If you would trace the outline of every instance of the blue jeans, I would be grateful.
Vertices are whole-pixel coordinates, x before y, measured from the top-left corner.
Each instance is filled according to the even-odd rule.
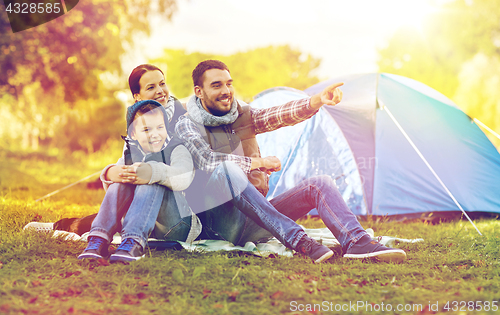
[[[330,176],[317,176],[303,181],[293,188],[268,201],[248,180],[242,170],[235,164],[231,162],[224,162],[211,175],[207,188],[207,208],[206,219],[206,229],[215,236],[242,246],[247,241],[257,241],[265,237],[274,236],[287,247],[296,248],[297,243],[306,232],[294,222],[314,208],[318,210],[319,216],[337,239],[345,251],[363,236],[367,234],[354,215],[347,206]]]
[[[185,241],[191,229],[191,219],[192,213],[184,196],[180,191],[173,191],[169,189],[165,189],[165,192],[162,204],[157,218],[156,219],[155,226],[151,234],[153,238],[176,241]]]
[[[190,216],[186,216],[187,204],[183,196],[178,192],[174,192],[160,185],[138,185],[114,183],[109,186],[100,208],[99,212],[93,222],[89,236],[98,236],[110,241],[115,233],[120,232],[122,239],[132,238],[144,247],[151,232],[157,238],[185,240],[190,228]]]

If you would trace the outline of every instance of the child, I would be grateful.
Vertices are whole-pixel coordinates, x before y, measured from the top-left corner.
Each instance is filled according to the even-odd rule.
[[[155,237],[185,240],[191,232],[189,224],[183,224],[186,218],[191,218],[191,212],[183,196],[179,191],[187,188],[194,177],[192,157],[177,137],[170,138],[168,132],[168,117],[164,107],[154,100],[146,100],[135,103],[127,109],[127,131],[128,137],[124,138],[127,144],[122,158],[114,165],[107,166],[100,175],[106,190],[106,194],[90,231],[87,248],[79,255],[78,259],[90,258],[95,259],[107,257],[109,244],[114,234],[121,230],[122,241],[115,253],[110,256],[110,261],[134,261],[144,257],[144,250],[149,234],[155,229]],[[165,208],[160,215],[160,208]]]

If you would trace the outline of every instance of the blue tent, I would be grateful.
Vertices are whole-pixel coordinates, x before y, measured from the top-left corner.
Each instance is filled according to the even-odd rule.
[[[273,174],[270,179],[269,199],[290,188],[303,179],[316,175],[327,174],[334,179],[346,202],[356,215],[401,215],[412,218],[423,213],[455,211],[500,213],[500,154],[476,124],[451,101],[438,92],[417,81],[397,75],[373,73],[347,76],[326,81],[313,86],[303,92],[288,88],[278,88],[267,90],[257,95],[251,105],[258,108],[265,108],[320,92],[325,87],[336,82],[343,82],[343,101],[335,107],[325,106],[312,118],[300,124],[257,136],[263,156],[274,155],[282,161],[282,171]]]

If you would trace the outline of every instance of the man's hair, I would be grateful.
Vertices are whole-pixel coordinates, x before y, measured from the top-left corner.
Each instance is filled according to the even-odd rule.
[[[140,84],[139,82],[141,78],[146,72],[153,71],[157,70],[161,72],[164,77],[164,74],[162,70],[155,66],[150,64],[142,64],[133,69],[133,70],[129,76],[129,87],[132,94],[133,95],[140,93]]]
[[[194,86],[200,86],[200,88],[203,84],[203,76],[206,71],[211,69],[215,69],[226,70],[230,72],[228,67],[222,62],[218,60],[207,60],[200,62],[193,71],[192,74],[192,78]]]

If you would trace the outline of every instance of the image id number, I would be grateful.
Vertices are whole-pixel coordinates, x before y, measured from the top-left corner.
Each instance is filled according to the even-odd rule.
[[[449,301],[444,305],[443,310],[456,312],[458,311],[462,312],[471,311],[498,311],[498,301],[460,301]]]
[[[56,13],[56,14],[61,12],[61,6],[60,8],[61,3],[31,3],[9,3],[6,9],[8,13],[22,14],[47,13]]]

